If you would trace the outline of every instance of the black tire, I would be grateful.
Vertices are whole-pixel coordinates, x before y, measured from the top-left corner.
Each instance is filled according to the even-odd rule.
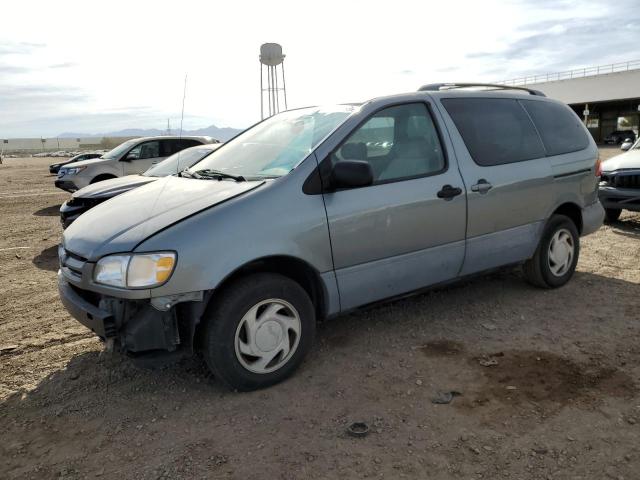
[[[314,305],[305,291],[299,284],[285,276],[269,273],[258,273],[238,279],[213,296],[218,299],[209,306],[205,315],[203,346],[203,355],[208,366],[214,376],[232,389],[239,391],[249,391],[271,386],[285,379],[293,373],[310,349],[314,341],[316,325]],[[286,301],[295,308],[300,319],[301,331],[297,341],[297,347],[286,362],[274,371],[266,373],[255,373],[243,366],[236,354],[236,333],[243,317],[252,307],[267,299],[278,299]]]
[[[553,215],[548,222],[545,229],[539,244],[533,257],[525,262],[523,269],[526,278],[528,282],[538,287],[547,289],[560,287],[567,283],[573,275],[578,261],[580,248],[580,240],[579,233],[575,224],[569,217],[562,215]],[[549,257],[549,249],[551,241],[556,233],[563,229],[570,233],[574,248],[572,260],[570,266],[562,275],[558,276],[553,273],[551,269]]]
[[[90,181],[90,184],[93,184],[98,182],[115,178],[117,178],[116,176],[108,174],[103,174],[97,176]]]
[[[605,219],[606,223],[612,223],[616,222],[619,218],[621,214],[621,209],[614,209],[609,208],[605,209]]]

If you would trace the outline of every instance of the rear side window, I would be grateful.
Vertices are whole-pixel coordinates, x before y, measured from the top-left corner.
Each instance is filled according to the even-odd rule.
[[[580,120],[576,114],[569,108],[563,105],[555,103],[539,101],[523,100],[522,103],[533,120],[538,131],[541,137],[548,155],[558,155],[573,152],[587,148],[589,142]]]
[[[499,165],[545,157],[545,150],[531,120],[521,105],[514,99],[474,98],[456,98],[454,99],[443,99],[442,103],[453,120],[465,143],[474,161],[481,166],[488,166]]]

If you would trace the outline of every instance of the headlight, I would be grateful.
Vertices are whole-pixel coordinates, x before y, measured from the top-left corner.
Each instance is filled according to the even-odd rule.
[[[151,288],[160,286],[168,280],[174,270],[176,261],[176,254],[172,252],[150,253],[126,255],[110,255],[99,260],[94,271],[94,279],[96,283],[123,288]]]
[[[61,171],[61,176],[66,175],[75,175],[87,168],[86,166],[81,166],[79,167],[74,167],[63,169]]]

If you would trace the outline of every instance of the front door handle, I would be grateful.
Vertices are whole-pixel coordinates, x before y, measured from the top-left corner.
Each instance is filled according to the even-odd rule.
[[[471,188],[472,192],[477,192],[483,194],[487,193],[493,186],[488,182],[484,179],[480,179],[477,184],[472,185]]]
[[[452,199],[452,198],[461,194],[462,193],[462,189],[461,188],[453,187],[452,186],[447,184],[443,186],[441,190],[437,192],[437,196],[438,198],[442,198],[446,200]]]

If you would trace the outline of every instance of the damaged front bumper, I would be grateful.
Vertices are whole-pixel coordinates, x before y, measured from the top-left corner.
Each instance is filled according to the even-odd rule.
[[[71,315],[105,341],[112,342],[119,351],[135,354],[160,351],[175,352],[179,349],[193,354],[195,333],[206,304],[204,292],[196,292],[168,297],[141,299],[126,299],[109,296],[83,289],[68,280],[61,269],[58,273],[58,288],[61,301]]]
[[[632,188],[624,188],[605,185],[600,185],[599,190],[599,198],[604,208],[621,210],[640,211],[640,187]]]

